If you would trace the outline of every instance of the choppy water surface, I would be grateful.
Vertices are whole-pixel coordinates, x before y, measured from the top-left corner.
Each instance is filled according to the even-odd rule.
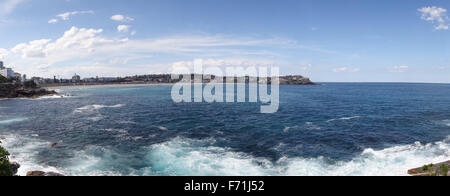
[[[274,114],[259,114],[260,105],[255,103],[173,103],[170,96],[171,86],[161,86],[83,89],[70,89],[61,92],[73,96],[65,97],[49,97],[32,100],[28,99],[0,100],[0,135],[6,139],[3,144],[13,155],[12,159],[21,163],[20,175],[30,170],[55,171],[70,175],[405,175],[408,169],[434,162],[450,160],[450,85],[440,84],[336,84],[331,83],[315,86],[280,86],[280,111]],[[49,146],[55,142],[59,143],[54,149]]]

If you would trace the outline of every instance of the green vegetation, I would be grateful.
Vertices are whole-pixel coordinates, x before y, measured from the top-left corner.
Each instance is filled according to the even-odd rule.
[[[25,88],[37,88],[38,87],[36,83],[32,80],[24,82],[24,84],[23,84]]]
[[[441,175],[444,176],[448,176],[449,168],[449,166],[448,166],[444,164],[445,165],[441,165],[440,170],[441,168]]]
[[[0,146],[0,176],[13,176],[13,171],[11,170],[11,166],[9,161],[9,157],[8,157],[10,154],[4,148]]]
[[[0,75],[0,83],[9,83],[13,81],[10,79],[5,78],[4,76]]]
[[[424,165],[422,168],[423,173],[424,172],[431,171],[431,169],[435,166],[432,164],[428,165]]]

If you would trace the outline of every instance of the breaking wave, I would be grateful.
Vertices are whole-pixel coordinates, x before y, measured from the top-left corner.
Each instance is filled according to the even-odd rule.
[[[363,118],[360,116],[355,116],[351,117],[345,117],[333,119],[328,120],[327,122],[339,121],[350,120],[359,118]]]
[[[224,175],[228,176],[241,175],[245,175],[256,176],[263,175],[314,176],[343,176],[350,175],[400,176],[407,175],[407,170],[413,168],[419,167],[426,164],[445,161],[450,159],[450,137],[443,141],[430,144],[422,144],[418,142],[413,144],[393,147],[380,150],[366,149],[361,154],[350,161],[346,162],[341,161],[332,163],[325,158],[298,158],[283,157],[276,162],[272,162],[264,158],[257,158],[238,152],[234,152],[230,149],[210,146],[214,141],[205,141],[193,140],[182,138],[177,138],[162,144],[153,145],[148,155],[148,160],[152,162],[152,168],[161,174],[166,175]]]
[[[234,152],[231,148],[217,147],[213,145],[217,142],[213,139],[197,140],[178,137],[166,142],[142,148],[145,156],[137,159],[127,153],[119,153],[110,148],[94,146],[87,146],[84,150],[73,152],[74,156],[62,162],[67,163],[57,167],[42,165],[39,159],[39,152],[48,149],[51,143],[34,138],[25,138],[17,136],[8,135],[2,144],[12,153],[11,160],[19,162],[22,166],[19,170],[19,175],[25,175],[27,171],[39,170],[44,171],[51,171],[71,175],[158,175],[197,176],[201,175],[216,176],[258,176],[262,175],[277,176],[347,176],[365,176],[369,175],[382,176],[402,176],[407,175],[407,170],[431,163],[436,163],[450,160],[450,137],[442,141],[428,144],[415,143],[410,145],[395,146],[381,150],[367,149],[350,161],[342,161],[334,162],[322,157],[316,158],[284,157],[275,162],[265,158],[257,158],[241,152]],[[124,130],[107,129],[107,131],[127,134]],[[141,168],[126,168],[116,169],[122,167],[127,167],[131,165],[141,165]]]
[[[6,125],[15,123],[20,122],[27,120],[27,118],[13,118],[15,119],[1,120],[0,121],[0,125]]]
[[[105,105],[90,105],[82,107],[75,109],[74,113],[81,113],[87,111],[87,112],[91,112],[105,108],[119,108],[125,106],[124,104],[116,104],[118,105],[113,105],[109,106]]]

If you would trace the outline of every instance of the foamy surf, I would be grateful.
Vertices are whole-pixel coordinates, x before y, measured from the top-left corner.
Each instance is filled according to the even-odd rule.
[[[351,117],[346,117],[331,119],[326,122],[341,121],[350,120],[359,118],[363,118],[360,116],[355,116]]]
[[[74,156],[64,162],[70,163],[61,167],[53,167],[39,164],[39,151],[49,148],[50,143],[34,138],[24,138],[19,136],[7,135],[3,145],[12,153],[11,160],[19,162],[22,166],[19,170],[19,175],[25,175],[27,171],[39,170],[47,172],[51,171],[71,175],[171,175],[186,176],[190,175],[227,176],[267,176],[363,176],[406,176],[408,169],[419,167],[426,164],[442,162],[450,159],[450,137],[442,141],[428,144],[415,143],[410,145],[397,146],[380,150],[366,149],[361,154],[350,161],[341,161],[330,164],[329,160],[322,157],[316,158],[284,157],[275,162],[269,160],[265,158],[257,158],[241,152],[234,152],[232,149],[214,146],[215,139],[201,140],[196,140],[178,137],[166,142],[141,149],[148,152],[146,156],[139,160],[131,160],[127,154],[121,154],[109,148],[94,146],[87,146],[85,150],[73,152]],[[114,170],[116,164],[126,166],[130,162],[147,166],[137,170],[130,167],[124,171]],[[120,130],[106,130],[113,132],[120,132]],[[281,148],[282,144],[276,148]]]
[[[48,95],[50,96],[45,96],[39,97],[33,100],[39,100],[54,99],[58,99],[71,97],[73,96],[67,95]]]
[[[257,158],[238,152],[234,152],[229,149],[219,147],[207,146],[212,142],[206,141],[193,140],[182,138],[176,138],[168,142],[152,146],[148,156],[148,161],[152,163],[153,169],[166,175],[216,175],[235,176],[248,175],[253,176],[266,175],[279,176],[277,175],[300,176],[400,176],[406,176],[408,169],[431,163],[435,163],[445,161],[450,159],[450,137],[443,141],[430,144],[425,144],[417,143],[409,145],[398,146],[380,150],[366,149],[361,154],[350,161],[344,163],[343,161],[330,164],[327,159],[322,157],[309,159],[301,158],[285,157],[274,163],[264,158]]]
[[[105,105],[89,105],[75,109],[74,113],[79,113],[86,112],[84,111],[90,112],[98,110],[105,108],[119,108],[125,106],[124,104],[119,104],[115,105],[109,105],[111,106]]]
[[[6,139],[2,141],[2,146],[6,148],[10,152],[11,156],[10,157],[10,161],[14,162],[18,162],[21,166],[18,170],[17,175],[21,176],[25,176],[28,171],[35,171],[54,172],[63,173],[57,168],[48,166],[44,166],[39,164],[38,163],[37,157],[40,151],[45,148],[49,148],[51,142],[47,142],[35,139],[31,139],[19,136],[13,135],[2,136]]]
[[[0,125],[5,125],[21,122],[27,120],[27,118],[13,118],[15,119],[0,120]]]

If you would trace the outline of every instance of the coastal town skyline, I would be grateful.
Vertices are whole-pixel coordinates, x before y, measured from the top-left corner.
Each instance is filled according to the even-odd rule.
[[[101,3],[81,0],[62,1],[46,0],[2,0],[0,4],[0,36],[4,38],[0,47],[0,60],[5,62],[16,71],[27,75],[48,78],[71,78],[75,73],[86,78],[99,76],[122,77],[143,74],[166,74],[178,66],[191,66],[196,59],[202,59],[207,66],[227,67],[232,66],[278,66],[282,75],[302,75],[319,82],[420,82],[449,83],[450,63],[448,52],[449,20],[447,10],[450,6],[450,2],[413,0],[407,3],[383,1],[377,3],[354,1],[333,2],[291,1],[276,3],[265,1],[235,1],[235,6],[230,8],[229,3],[201,1],[149,1],[137,4],[111,1],[109,7],[102,7]],[[270,10],[279,10],[272,15]],[[49,9],[46,4],[54,5]]]

